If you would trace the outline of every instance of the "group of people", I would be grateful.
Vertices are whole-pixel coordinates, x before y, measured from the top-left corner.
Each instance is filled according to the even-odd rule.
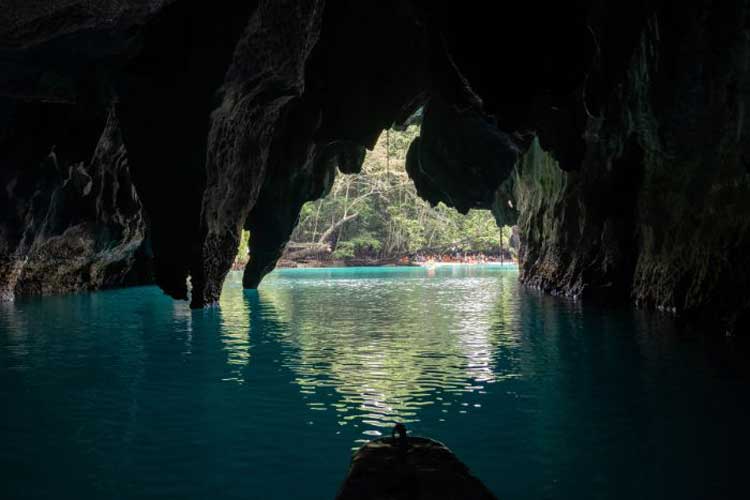
[[[503,260],[497,256],[488,256],[481,252],[476,252],[472,253],[455,251],[455,252],[441,254],[417,253],[411,258],[411,262],[420,264],[437,263],[450,263],[473,264],[482,264],[494,262],[502,262]],[[408,257],[403,258],[408,260]]]

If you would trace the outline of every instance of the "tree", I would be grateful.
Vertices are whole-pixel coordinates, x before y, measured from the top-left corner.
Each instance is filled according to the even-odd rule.
[[[465,216],[441,203],[433,207],[419,197],[413,182],[405,171],[406,153],[410,144],[419,133],[419,125],[411,125],[401,131],[391,130],[383,133],[373,149],[366,157],[360,173],[347,175],[338,173],[328,197],[303,205],[299,222],[292,235],[284,259],[325,258],[346,259],[355,258],[369,258],[388,259],[416,253],[479,252],[496,255],[500,252],[502,241],[507,249],[511,233],[511,227],[498,228],[491,213],[486,210],[472,210]]]

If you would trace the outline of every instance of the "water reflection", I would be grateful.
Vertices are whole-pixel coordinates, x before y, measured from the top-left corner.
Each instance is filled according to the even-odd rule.
[[[224,380],[235,380],[239,382],[243,381],[242,371],[250,361],[251,351],[250,347],[251,321],[250,307],[246,301],[241,299],[241,284],[235,280],[227,284],[218,312],[220,316],[220,323],[221,341],[227,353],[227,363],[233,374]]]
[[[452,414],[476,411],[482,404],[463,402],[462,395],[474,392],[485,394],[488,384],[518,375],[517,368],[508,362],[498,367],[497,358],[503,356],[503,347],[518,343],[518,297],[511,292],[512,278],[497,270],[447,268],[437,269],[438,281],[420,269],[394,280],[387,272],[362,271],[354,276],[350,272],[340,276],[334,272],[287,271],[275,274],[259,290],[242,293],[237,282],[229,281],[221,303],[222,339],[230,366],[249,363],[249,339],[263,339],[270,335],[282,346],[281,365],[293,372],[293,379],[310,412],[332,412],[340,426],[354,425],[366,436],[377,436],[396,421],[411,423],[419,421],[421,408],[431,405],[442,405],[443,420]]]
[[[676,328],[668,317],[570,302],[519,288],[515,273],[494,270],[437,268],[432,278],[423,270],[402,269],[277,272],[256,292],[243,292],[237,275],[230,278],[220,307],[193,311],[151,286],[0,304],[0,398],[5,403],[0,423],[0,498],[164,498],[203,499],[220,493],[222,498],[245,499],[261,491],[263,498],[332,498],[349,463],[348,447],[382,433],[392,420],[406,420],[414,432],[444,440],[500,498],[735,498],[742,484],[747,438],[747,351],[726,338],[711,339]]]

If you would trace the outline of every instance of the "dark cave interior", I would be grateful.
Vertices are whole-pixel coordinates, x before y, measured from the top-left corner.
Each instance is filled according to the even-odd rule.
[[[521,234],[520,280],[551,293],[624,301],[710,321],[719,332],[742,332],[750,315],[750,138],[745,134],[750,72],[750,2],[584,0],[553,4],[531,2],[496,5],[485,2],[452,4],[419,0],[204,2],[196,0],[60,1],[2,5],[0,21],[0,181],[0,299],[135,284],[153,279],[168,295],[200,307],[215,302],[233,262],[242,228],[253,232],[243,285],[253,289],[275,265],[295,225],[302,205],[327,193],[337,170],[355,173],[383,130],[402,123],[423,105],[422,135],[411,144],[406,167],[424,200],[447,203],[463,212],[473,208],[492,209],[499,224],[518,224]]]

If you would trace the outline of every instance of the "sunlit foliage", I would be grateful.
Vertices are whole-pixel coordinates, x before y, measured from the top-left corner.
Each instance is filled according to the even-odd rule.
[[[334,258],[371,257],[390,257],[411,254],[416,252],[443,253],[452,251],[498,253],[501,246],[507,249],[511,234],[510,227],[499,230],[491,213],[485,210],[472,210],[465,216],[441,203],[433,208],[418,196],[414,184],[405,171],[405,159],[409,144],[419,133],[419,127],[413,124],[404,131],[391,130],[383,133],[373,150],[367,154],[361,173],[349,175],[339,174],[329,195],[318,201],[307,203],[302,210],[299,223],[292,236],[292,241],[301,244],[325,243],[329,245]]]

